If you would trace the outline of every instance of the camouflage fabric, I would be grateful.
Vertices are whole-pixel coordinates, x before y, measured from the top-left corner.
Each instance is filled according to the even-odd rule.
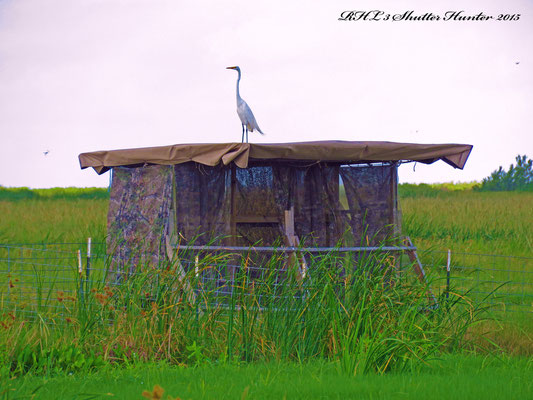
[[[267,246],[284,242],[283,232],[284,212],[294,206],[295,218],[295,234],[309,246],[362,245],[375,244],[388,236],[391,230],[387,226],[394,223],[395,207],[392,194],[396,189],[396,183],[393,179],[393,166],[341,166],[337,164],[317,163],[305,166],[300,163],[255,163],[244,169],[228,166],[209,167],[191,162],[174,166],[175,174],[177,217],[177,230],[183,242],[187,243],[194,239],[196,244],[206,244],[213,238],[228,237],[231,233],[232,216],[231,209],[232,193],[231,168],[235,168],[235,193],[233,197],[236,222],[236,237],[222,242],[229,244],[244,246],[258,245]],[[339,196],[339,175],[343,179],[348,201],[348,211],[341,208]],[[257,217],[277,217],[279,223],[265,222],[240,222],[244,216],[251,220]]]
[[[182,244],[208,244],[213,238],[225,237],[217,244],[256,245],[266,246],[284,243],[283,227],[284,211],[294,207],[295,233],[306,246],[375,245],[394,233],[394,226],[398,226],[396,196],[396,165],[370,166],[342,166],[332,163],[316,163],[309,165],[298,163],[256,163],[242,170],[233,166],[210,166],[189,162],[171,166],[152,165],[133,168],[114,167],[108,221],[108,248],[111,252],[110,279],[117,280],[137,270],[144,265],[157,265],[163,252],[164,235],[177,236]],[[341,209],[339,178],[342,178],[349,209]],[[175,224],[171,224],[174,192],[176,209]],[[230,239],[232,222],[235,226],[237,236]],[[268,221],[256,222],[267,216]],[[232,185],[232,167],[235,180]],[[232,195],[232,186],[236,189]]]
[[[197,245],[205,245],[215,238],[227,236],[230,234],[229,220],[230,214],[230,203],[231,199],[230,190],[231,171],[229,167],[219,166],[211,167],[191,162],[174,166],[176,194],[176,210],[177,232],[182,243],[187,244],[193,242]]]
[[[108,272],[108,278],[112,281],[120,280],[146,265],[156,266],[164,252],[164,235],[167,233],[172,199],[172,180],[173,170],[172,166],[151,165],[135,168],[119,167],[113,168],[113,175],[108,216],[108,227],[107,246],[111,257],[111,261]]]
[[[274,168],[270,165],[256,165],[243,169],[236,169],[235,174],[236,180],[235,189],[236,187],[235,204],[236,216],[252,216],[277,217],[277,223],[236,223],[236,229],[237,237],[233,242],[238,246],[269,246],[277,242],[283,245],[281,225],[285,209],[283,205],[289,200],[279,196],[275,189],[280,187],[276,181],[277,176],[273,173]]]
[[[341,230],[338,221],[339,217],[339,169],[338,165],[316,164],[310,167],[300,168],[294,168],[294,187],[293,202],[295,209],[295,230],[300,239],[305,241],[306,245],[327,246],[335,246],[341,237]]]
[[[346,220],[350,226],[353,237],[354,245],[376,245],[394,233],[395,215],[396,215],[395,192],[397,188],[395,165],[383,165],[385,166],[351,167],[340,167],[340,175],[344,184],[349,209]]]
[[[294,206],[295,214],[295,232],[301,239],[305,239],[309,245],[334,246],[340,238],[341,231],[337,216],[339,205],[338,165],[316,164],[309,166],[303,166],[277,163],[273,165],[258,165],[236,170],[237,189],[236,204],[237,216],[248,215],[277,216],[280,224],[237,224],[238,245],[248,245],[259,244],[269,246],[275,243],[284,243],[283,231],[284,211]]]

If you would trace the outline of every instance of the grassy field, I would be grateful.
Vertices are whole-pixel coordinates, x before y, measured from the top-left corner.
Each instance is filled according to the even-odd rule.
[[[0,297],[0,399],[30,398],[34,391],[37,398],[143,398],[140,393],[161,384],[168,395],[184,398],[399,398],[533,398],[532,387],[533,322],[529,314],[502,314],[495,320],[460,287],[452,293],[450,304],[440,297],[441,308],[431,313],[419,312],[427,307],[426,287],[409,281],[390,290],[387,275],[346,277],[341,283],[331,267],[339,261],[324,261],[315,273],[314,284],[302,298],[300,284],[295,280],[280,294],[277,281],[268,276],[250,286],[246,274],[237,280],[225,309],[209,309],[216,293],[206,287],[204,297],[174,296],[185,291],[172,266],[168,273],[153,275],[149,271],[125,287],[113,288],[102,286],[85,288],[85,294],[40,286],[41,290],[31,294],[41,299],[32,311],[22,299],[10,304],[20,282],[8,275],[11,297]],[[403,230],[421,248],[532,257],[533,193],[487,193],[471,191],[472,185],[453,186],[447,185],[400,186]],[[0,190],[0,243],[84,243],[88,237],[103,243],[106,233],[107,193],[105,189]],[[199,270],[209,272],[221,261],[208,258],[200,261]],[[288,303],[264,303],[264,297],[274,295]],[[368,265],[386,265],[387,260],[368,259]],[[35,266],[31,266],[36,282],[43,282]],[[25,316],[30,310],[40,317],[29,321]],[[73,287],[78,287],[74,270]],[[59,306],[52,312],[51,303]]]
[[[0,242],[5,243],[32,243],[85,242],[88,237],[92,237],[97,241],[104,241],[106,233],[106,224],[108,203],[107,199],[23,199],[18,201],[6,200],[0,200]]]
[[[403,234],[410,236],[414,243],[422,249],[448,250],[475,253],[533,257],[533,193],[523,192],[479,192],[471,190],[474,184],[404,185],[399,186],[400,206],[403,217]],[[66,188],[31,190],[22,188],[8,189],[0,187],[0,243],[86,242],[87,236],[101,242],[105,240],[108,199],[107,189],[90,188],[86,189]]]
[[[403,220],[403,233],[411,237],[416,245],[423,249],[431,248],[440,250],[451,249],[457,252],[463,252],[533,257],[533,193],[521,192],[492,192],[454,191],[441,193],[435,197],[421,196],[400,197]]]
[[[530,359],[518,358],[502,360],[477,356],[459,355],[445,358],[429,366],[423,367],[415,372],[397,373],[384,376],[370,375],[354,377],[340,374],[333,364],[315,362],[303,365],[279,364],[203,366],[195,369],[153,365],[127,369],[107,369],[81,377],[77,376],[39,377],[31,376],[0,384],[0,398],[10,399],[31,397],[33,391],[38,399],[143,399],[142,392],[153,392],[155,385],[159,386],[165,391],[162,398],[199,399],[369,399],[379,400],[411,399],[470,400],[531,399],[533,392],[533,366]],[[1,385],[5,393],[3,398]]]

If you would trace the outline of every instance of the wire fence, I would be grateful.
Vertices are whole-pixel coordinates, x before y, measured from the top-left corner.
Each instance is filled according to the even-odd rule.
[[[19,314],[34,314],[38,312],[49,311],[60,315],[64,310],[66,305],[75,303],[79,296],[80,284],[90,269],[94,269],[96,278],[101,277],[104,270],[105,254],[105,248],[100,244],[95,245],[94,261],[93,268],[88,260],[87,244],[73,243],[49,243],[45,244],[0,244],[0,311],[16,309]],[[83,275],[79,273],[81,264],[83,268]]]
[[[311,276],[313,271],[324,271],[323,266],[333,267],[338,272],[339,282],[353,270],[359,269],[370,272],[375,266],[400,268],[408,259],[401,254],[416,248],[410,246],[354,247],[318,247],[312,248],[292,247],[180,246],[173,249],[177,254],[184,272],[194,272],[195,295],[200,296],[207,292],[210,300],[223,305],[230,301],[236,289],[240,296],[247,296],[252,293],[241,290],[244,283],[252,289],[255,306],[262,308],[264,304],[277,300],[282,304],[289,297],[302,300],[312,288],[316,288],[317,283]],[[208,260],[201,265],[200,260]],[[284,289],[297,289],[291,292]]]
[[[106,275],[109,264],[104,243],[48,243],[44,244],[0,244],[0,312],[15,309],[19,312],[35,314],[46,310],[61,314],[69,304],[73,304],[92,288],[105,283],[113,284]],[[434,293],[438,297],[449,291],[468,292],[472,298],[485,301],[496,309],[508,312],[533,313],[533,258],[438,251],[419,251],[418,253]],[[258,249],[244,248],[225,249],[190,246],[180,248],[178,255],[185,272],[194,270],[196,277],[196,293],[207,288],[220,291],[221,296],[229,295],[234,285],[230,282],[238,268],[246,264],[251,278],[263,276],[267,272],[272,274],[272,268],[279,268],[275,272],[281,276],[287,271],[267,262],[278,249],[266,248],[262,256],[258,256]],[[384,251],[400,253],[411,248],[380,248],[352,249],[334,248],[330,249],[310,249],[298,252],[301,279],[305,279],[306,269],[311,269],[320,257],[331,251],[337,251],[345,262],[349,256],[351,264],[357,266],[362,254],[374,251]],[[233,259],[222,266],[198,270],[198,259],[208,254],[221,251],[231,252]],[[411,273],[410,263],[406,257],[398,257],[398,267],[403,275]],[[296,255],[298,248],[288,248],[281,252]],[[247,260],[243,261],[243,254],[247,254]],[[250,253],[257,255],[250,257]]]
[[[449,264],[450,274],[449,272],[450,287],[469,290],[469,295],[478,299],[482,299],[496,309],[512,312],[533,312],[533,257],[523,257],[480,254],[450,251],[450,260],[448,264],[448,251],[422,251],[421,258],[425,268],[441,279],[434,280],[434,289],[443,292],[446,286],[447,265]]]

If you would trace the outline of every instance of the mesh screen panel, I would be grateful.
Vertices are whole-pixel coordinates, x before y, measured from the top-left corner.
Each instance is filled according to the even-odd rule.
[[[193,163],[175,165],[177,217],[177,230],[186,241],[195,239],[195,244],[205,244],[215,237],[226,237],[223,243],[241,246],[255,245],[264,246],[284,244],[284,211],[294,207],[295,234],[307,245],[327,246],[344,245],[375,244],[384,239],[390,234],[393,221],[394,199],[393,193],[396,189],[394,179],[394,165],[370,166],[340,166],[336,164],[317,163],[310,165],[279,163],[257,164],[244,169],[228,166],[209,167]],[[347,200],[348,209],[343,209],[339,200],[339,181],[342,177]],[[236,237],[229,239],[233,227]]]

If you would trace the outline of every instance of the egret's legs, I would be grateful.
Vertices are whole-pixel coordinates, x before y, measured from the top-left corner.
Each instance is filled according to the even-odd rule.
[[[243,123],[242,126],[242,143],[244,143],[245,127]]]
[[[248,129],[246,126],[246,143],[248,143]]]

